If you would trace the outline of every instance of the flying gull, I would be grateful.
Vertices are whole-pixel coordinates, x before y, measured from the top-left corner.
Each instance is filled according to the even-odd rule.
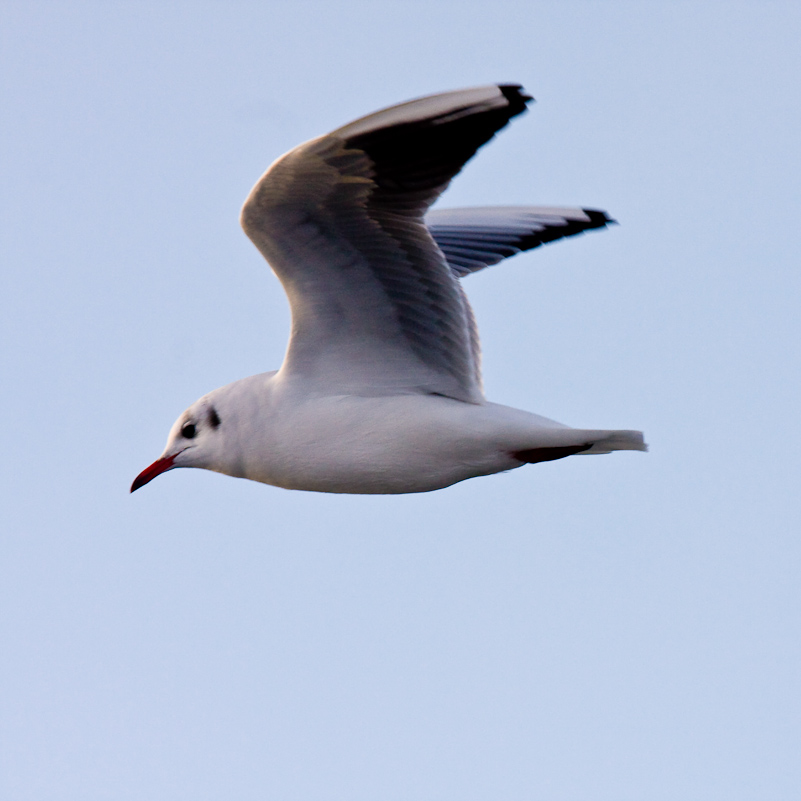
[[[470,158],[532,100],[518,85],[494,85],[428,96],[379,111],[293,149],[273,163],[253,188],[241,212],[242,227],[278,276],[290,301],[292,322],[288,348],[281,369],[245,378],[211,392],[192,404],[173,425],[163,455],[136,477],[131,492],[172,468],[197,467],[290,489],[339,493],[382,494],[432,491],[466,479],[578,454],[603,454],[618,450],[646,450],[641,431],[576,429],[532,413],[488,402],[482,389],[478,332],[460,279],[517,253],[613,222],[604,212],[589,209],[532,207],[429,209]]]

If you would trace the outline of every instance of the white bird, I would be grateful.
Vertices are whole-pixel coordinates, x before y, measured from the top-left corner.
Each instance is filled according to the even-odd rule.
[[[425,97],[379,111],[299,146],[272,163],[251,192],[241,212],[241,225],[279,278],[289,298],[292,320],[288,349],[280,370],[245,378],[207,394],[187,409],[172,426],[163,455],[135,478],[132,492],[162,473],[177,467],[197,467],[290,489],[340,493],[406,493],[436,490],[470,478],[573,455],[646,449],[641,432],[575,429],[537,415],[488,402],[483,395],[477,329],[459,278],[524,250],[612,222],[603,211],[536,207],[455,209],[428,213],[428,209],[477,150],[532,100],[516,85],[494,85]]]

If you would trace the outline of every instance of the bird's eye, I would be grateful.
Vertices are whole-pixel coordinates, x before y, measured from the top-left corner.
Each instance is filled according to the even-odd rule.
[[[187,439],[191,439],[195,437],[196,433],[196,426],[192,423],[186,423],[181,429],[181,435]]]

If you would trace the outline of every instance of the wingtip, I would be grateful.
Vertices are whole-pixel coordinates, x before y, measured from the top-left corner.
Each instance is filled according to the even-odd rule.
[[[536,102],[534,98],[525,92],[521,84],[498,84],[498,87],[509,103],[513,114],[518,114],[525,110],[529,102]]]
[[[582,211],[589,217],[592,225],[588,227],[594,228],[603,227],[609,225],[619,225],[618,221],[610,217],[605,211],[594,209],[588,209],[582,208]]]

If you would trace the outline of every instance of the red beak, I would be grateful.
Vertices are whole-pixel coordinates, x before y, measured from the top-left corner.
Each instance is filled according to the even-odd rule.
[[[174,467],[174,462],[177,454],[158,459],[152,464],[146,468],[136,477],[131,486],[130,491],[131,493],[145,485],[162,473],[167,471]]]

